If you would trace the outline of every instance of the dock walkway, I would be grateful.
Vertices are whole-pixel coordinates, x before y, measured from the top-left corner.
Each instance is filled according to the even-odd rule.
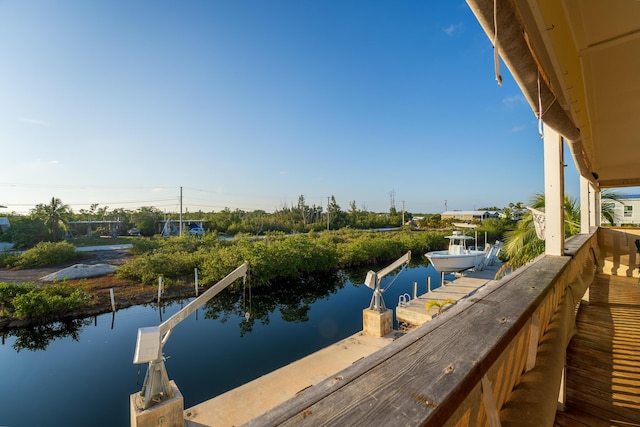
[[[426,303],[431,300],[440,301],[450,300],[458,301],[473,294],[483,287],[492,282],[495,275],[500,266],[494,264],[486,267],[482,270],[476,271],[469,271],[454,280],[415,298],[403,305],[399,305],[396,309],[396,318],[399,324],[404,323],[414,326],[418,326],[432,319],[439,309],[433,306],[428,312],[426,308]],[[453,305],[449,305],[442,308],[442,310],[446,310]]]
[[[222,427],[238,426],[292,398],[301,391],[345,369],[354,363],[377,351],[391,342],[399,335],[395,331],[384,337],[376,337],[360,332],[319,351],[216,397],[185,410],[185,427],[217,426]]]

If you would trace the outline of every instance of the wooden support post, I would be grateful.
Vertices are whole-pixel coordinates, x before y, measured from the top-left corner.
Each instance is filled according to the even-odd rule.
[[[115,306],[114,293],[113,288],[110,288],[110,295],[112,311],[115,312],[116,310]]]
[[[545,196],[545,251],[546,255],[562,256],[564,247],[564,174],[563,151],[563,144],[561,136],[551,127],[545,125],[544,136],[544,174]]]
[[[195,268],[195,296],[198,297],[198,287],[199,289],[198,280],[198,270],[199,269]]]
[[[591,222],[591,217],[590,213],[593,208],[591,204],[590,195],[590,182],[585,178],[581,176],[580,179],[580,234],[589,234],[590,230]]]
[[[427,293],[431,292],[431,277],[429,276],[427,276]]]
[[[602,199],[601,195],[601,191],[598,189],[595,195],[596,197],[596,203],[595,207],[596,215],[596,225],[598,228],[601,224],[601,218],[602,220],[601,213],[601,203]]]
[[[159,305],[161,300],[162,286],[162,280],[163,282],[162,276],[159,277],[158,288],[158,303]]]
[[[418,295],[417,292],[417,281],[414,281],[413,284],[413,299],[416,299]]]

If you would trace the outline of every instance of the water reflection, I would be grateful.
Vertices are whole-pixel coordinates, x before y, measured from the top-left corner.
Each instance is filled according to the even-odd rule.
[[[279,312],[282,319],[287,322],[301,323],[309,320],[309,312],[313,304],[320,299],[327,299],[345,286],[348,281],[361,280],[362,272],[350,273],[340,271],[307,277],[256,288],[240,287],[233,288],[219,294],[204,306],[204,318],[225,323],[230,319],[242,319],[238,325],[241,337],[252,331],[257,322],[263,325],[268,325],[272,314]],[[17,337],[13,347],[18,352],[24,349],[32,351],[46,350],[50,343],[61,338],[70,337],[77,342],[83,328],[93,323],[97,326],[97,316],[92,319],[79,319],[29,327],[5,332],[2,336],[4,344],[5,339],[12,336]],[[178,303],[183,307],[185,299],[162,302],[158,308],[160,324],[166,317],[166,305]],[[111,315],[111,330],[115,327],[116,312]]]
[[[80,334],[84,328],[93,322],[89,319],[78,319],[74,320],[66,321],[20,329],[11,331],[6,334],[10,337],[15,335],[16,339],[12,346],[17,353],[23,350],[37,351],[46,349],[52,341],[66,337],[70,337],[75,341],[79,341]]]
[[[308,313],[314,303],[320,299],[327,299],[345,286],[348,280],[346,275],[341,271],[328,274],[311,276],[294,280],[281,282],[275,285],[261,287],[253,289],[244,288],[230,292],[224,292],[218,295],[204,306],[204,315],[206,319],[218,320],[223,323],[227,322],[230,318],[237,318],[242,319],[239,324],[240,336],[251,333],[257,321],[263,325],[269,324],[271,315],[278,310],[282,319],[287,322],[307,322],[309,318]]]
[[[217,295],[207,306],[203,307],[177,327],[167,344],[166,351],[170,378],[178,384],[185,398],[185,407],[190,407],[248,382],[360,331],[362,327],[362,310],[368,306],[373,291],[362,284],[368,268],[315,276],[294,281],[282,282],[263,288],[244,288],[241,282]],[[155,304],[135,306],[91,318],[6,332],[5,343],[0,349],[0,425],[63,425],[71,427],[89,425],[96,427],[129,425],[127,397],[141,389],[136,383],[136,373],[141,366],[132,363],[138,327],[158,325],[186,305],[191,298]],[[418,281],[424,290],[426,276],[439,277],[434,269],[422,267],[404,271],[401,276],[383,295],[388,306],[394,306],[399,294],[410,292],[412,281]],[[33,390],[48,398],[38,400],[38,411],[33,410]],[[74,417],[68,417],[69,402],[73,402]],[[385,266],[380,265],[369,268],[376,271]],[[244,317],[245,311],[250,313],[249,321]]]

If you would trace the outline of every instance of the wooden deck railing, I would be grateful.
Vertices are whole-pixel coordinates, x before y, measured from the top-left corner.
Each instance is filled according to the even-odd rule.
[[[373,355],[361,360],[335,376],[301,392],[294,398],[246,424],[250,426],[281,425],[392,425],[396,426],[437,425],[496,425],[499,419],[503,425],[552,425],[562,384],[566,346],[574,330],[576,305],[591,282],[599,259],[597,234],[575,236],[566,242],[566,257],[541,256],[529,265],[508,276],[385,347]]]

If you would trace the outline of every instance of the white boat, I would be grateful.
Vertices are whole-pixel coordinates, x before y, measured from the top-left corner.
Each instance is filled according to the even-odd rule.
[[[485,255],[485,251],[481,250],[472,250],[468,249],[466,244],[467,240],[473,240],[473,237],[464,235],[459,231],[455,230],[451,236],[445,236],[449,241],[449,248],[446,250],[427,252],[425,255],[430,261],[436,270],[441,273],[450,273],[463,271],[472,268],[474,268],[481,264]]]

